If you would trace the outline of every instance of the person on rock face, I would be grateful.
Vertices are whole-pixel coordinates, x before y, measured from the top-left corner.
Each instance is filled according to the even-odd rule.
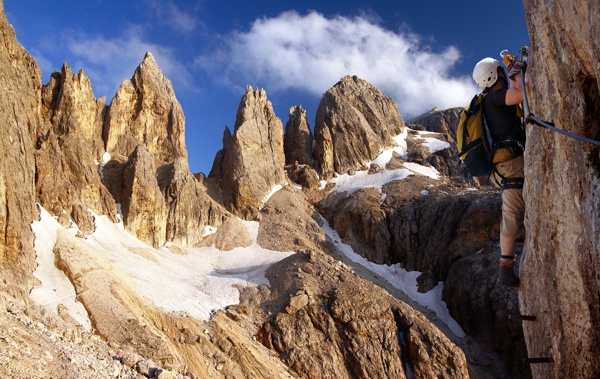
[[[524,166],[523,153],[525,141],[525,134],[519,114],[523,96],[520,67],[524,66],[524,62],[519,62],[515,65],[515,57],[505,54],[504,63],[507,69],[509,81],[503,68],[498,61],[492,58],[486,58],[478,62],[473,71],[473,78],[486,95],[483,101],[483,113],[491,134],[495,151],[493,159],[494,167],[490,177],[496,186],[502,188],[502,216],[500,234],[501,255],[498,281],[500,285],[518,286],[519,280],[513,269],[515,259],[516,241],[524,235],[524,218],[525,206],[522,195],[522,191],[524,179]]]

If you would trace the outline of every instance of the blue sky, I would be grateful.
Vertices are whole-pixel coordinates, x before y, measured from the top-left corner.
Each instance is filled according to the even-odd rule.
[[[406,1],[402,0],[372,1],[287,1],[129,0],[114,1],[104,0],[4,0],[5,13],[16,31],[18,40],[36,59],[42,70],[45,85],[51,73],[67,62],[75,73],[82,68],[90,78],[96,97],[106,96],[109,104],[122,80],[131,78],[147,51],[151,51],[163,72],[171,81],[186,116],[186,141],[191,171],[209,173],[216,152],[222,148],[222,138],[225,124],[233,131],[238,106],[247,84],[265,90],[277,116],[286,124],[290,106],[301,105],[307,110],[308,123],[313,127],[315,113],[322,95],[345,75],[355,75],[370,82],[395,101],[405,121],[436,106],[443,109],[463,105],[478,91],[470,76],[474,63],[487,56],[499,59],[499,52],[504,49],[516,54],[521,46],[529,44],[522,0],[510,0],[499,2],[477,1]]]

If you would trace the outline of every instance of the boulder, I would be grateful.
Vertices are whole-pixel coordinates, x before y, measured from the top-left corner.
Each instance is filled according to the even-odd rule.
[[[215,235],[214,240],[215,246],[220,250],[225,251],[229,251],[237,247],[247,247],[251,245],[252,241],[245,226],[238,218],[230,217],[219,227]]]

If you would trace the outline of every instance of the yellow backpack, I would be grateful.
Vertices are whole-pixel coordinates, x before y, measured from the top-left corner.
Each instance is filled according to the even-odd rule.
[[[492,140],[483,113],[483,100],[486,95],[485,93],[480,93],[473,98],[468,106],[461,113],[457,129],[457,146],[460,159],[464,162],[466,170],[473,176],[488,176],[493,168],[492,160],[493,156],[492,149]]]

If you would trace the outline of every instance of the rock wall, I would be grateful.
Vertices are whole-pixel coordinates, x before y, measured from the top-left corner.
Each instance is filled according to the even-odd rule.
[[[525,168],[526,182],[524,192],[526,204],[526,255],[522,263],[520,294],[521,313],[536,316],[537,321],[524,323],[529,357],[549,357],[554,363],[532,365],[532,371],[535,378],[587,378],[598,377],[600,370],[600,302],[598,296],[600,292],[600,178],[598,148],[537,126],[529,126]],[[600,138],[600,97],[598,87],[600,67],[600,3],[594,0],[563,2],[548,0],[525,0],[524,4],[531,42],[529,65],[526,76],[526,86],[532,112],[541,119],[551,121],[559,128],[590,138]]]
[[[36,134],[40,123],[41,71],[33,58],[18,42],[14,31],[6,19],[2,0],[0,0],[0,75],[2,82],[0,89],[0,289],[20,297],[27,294],[33,283],[32,272],[35,266],[35,254],[33,248],[34,236],[30,228],[30,223],[39,217],[35,205],[35,178],[34,141],[31,136]]]

